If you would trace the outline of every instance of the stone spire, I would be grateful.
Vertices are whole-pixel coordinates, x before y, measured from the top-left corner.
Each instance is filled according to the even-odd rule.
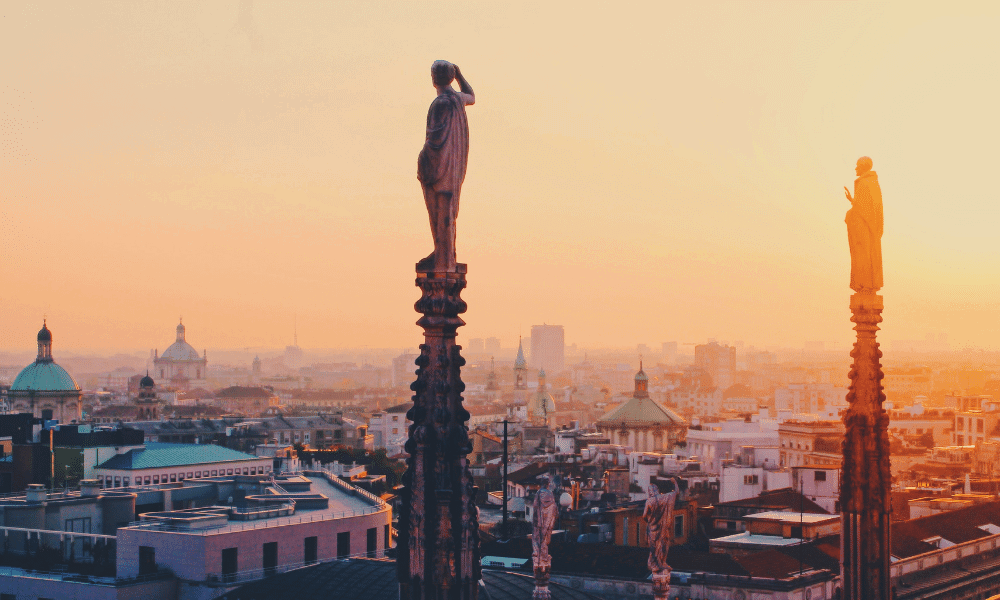
[[[454,271],[434,270],[435,266],[418,263],[417,283],[423,294],[414,307],[423,315],[417,322],[424,330],[425,341],[420,346],[415,382],[411,384],[413,404],[406,417],[412,422],[405,448],[408,455],[401,496],[397,566],[401,600],[475,600],[481,573],[479,545],[478,513],[475,504],[476,489],[469,469],[467,456],[471,449],[467,425],[470,414],[464,409],[462,394],[465,388],[459,373],[465,362],[455,341],[457,328],[466,324],[459,316],[468,307],[459,295],[466,285],[466,265],[460,263]]]
[[[876,334],[882,321],[883,297],[877,293],[883,286],[881,244],[883,219],[881,190],[870,158],[863,157],[857,161],[854,196],[845,188],[846,196],[852,205],[845,218],[851,255],[851,287],[856,293],[851,296],[850,307],[858,338],[850,355],[854,359],[848,375],[851,381],[847,397],[849,408],[844,412],[845,436],[843,447],[842,478],[839,500],[842,513],[841,567],[844,600],[883,600],[892,597],[890,574],[890,450],[887,430],[889,418],[882,404],[886,399],[882,383],[884,376],[880,360],[883,355],[876,340]]]
[[[883,308],[882,296],[872,293],[857,293],[851,299],[852,321],[856,324],[857,340],[851,355],[854,359],[849,374],[851,381],[847,397],[849,407],[843,416],[846,432],[843,446],[842,481],[839,498],[842,514],[842,541],[841,564],[845,600],[879,600],[890,597],[890,574],[889,533],[891,508],[890,493],[890,455],[888,435],[888,416],[882,405],[885,398],[882,383],[884,377],[880,360],[882,355],[875,337]]]

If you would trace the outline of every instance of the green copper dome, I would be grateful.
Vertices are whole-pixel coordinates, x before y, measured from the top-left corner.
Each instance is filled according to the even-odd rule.
[[[70,375],[61,367],[53,362],[36,362],[27,366],[18,374],[11,387],[11,391],[79,391],[79,387]]]

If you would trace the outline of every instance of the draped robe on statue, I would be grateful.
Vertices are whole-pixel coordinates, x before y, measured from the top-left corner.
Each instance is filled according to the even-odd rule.
[[[418,179],[421,183],[426,204],[428,209],[435,246],[435,259],[446,263],[438,267],[453,266],[455,261],[455,222],[458,212],[461,187],[465,178],[469,149],[469,131],[465,105],[469,103],[469,95],[448,88],[436,96],[428,111],[425,143],[418,157]]]
[[[849,243],[851,254],[851,272],[850,287],[857,292],[866,291],[878,291],[883,285],[881,239],[883,232],[883,219],[882,196],[876,172],[869,171],[855,179],[854,200],[844,219],[847,225]]]

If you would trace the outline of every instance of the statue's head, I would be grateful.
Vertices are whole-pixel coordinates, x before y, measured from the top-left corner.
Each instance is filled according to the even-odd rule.
[[[860,176],[867,172],[871,170],[873,166],[873,162],[871,158],[865,156],[858,159],[856,167],[856,174]]]
[[[431,68],[432,82],[437,87],[443,87],[448,85],[455,79],[455,69],[453,64],[444,60],[438,60],[433,63]]]

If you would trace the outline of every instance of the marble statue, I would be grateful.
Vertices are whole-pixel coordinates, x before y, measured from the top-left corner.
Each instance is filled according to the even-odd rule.
[[[551,540],[552,532],[559,515],[559,507],[552,491],[548,489],[548,480],[543,478],[544,482],[534,497],[532,523],[533,527],[532,538],[532,549],[533,567],[536,586],[532,598],[536,600],[544,600],[551,597],[548,589],[548,585],[551,569],[551,557],[548,551]]]
[[[845,186],[845,195],[852,204],[845,217],[851,256],[851,271],[850,286],[856,293],[875,293],[883,286],[881,239],[883,232],[883,213],[882,196],[876,172],[872,170],[872,160],[866,156],[857,160],[856,170],[857,178],[854,183],[854,196]]]
[[[642,518],[647,522],[647,539],[649,550],[648,567],[652,573],[654,597],[665,600],[668,596],[671,569],[667,562],[668,552],[673,536],[673,509],[679,489],[679,482],[674,478],[672,491],[665,494],[660,493],[656,485],[651,484],[647,489],[647,497]]]
[[[469,132],[465,106],[475,104],[475,94],[457,66],[447,61],[439,60],[432,63],[431,76],[437,94],[428,111],[425,143],[418,157],[418,176],[428,211],[434,244],[434,252],[418,264],[420,269],[450,272],[456,271],[456,224],[461,188],[465,178],[469,149]],[[451,84],[456,80],[461,91],[454,90]]]

